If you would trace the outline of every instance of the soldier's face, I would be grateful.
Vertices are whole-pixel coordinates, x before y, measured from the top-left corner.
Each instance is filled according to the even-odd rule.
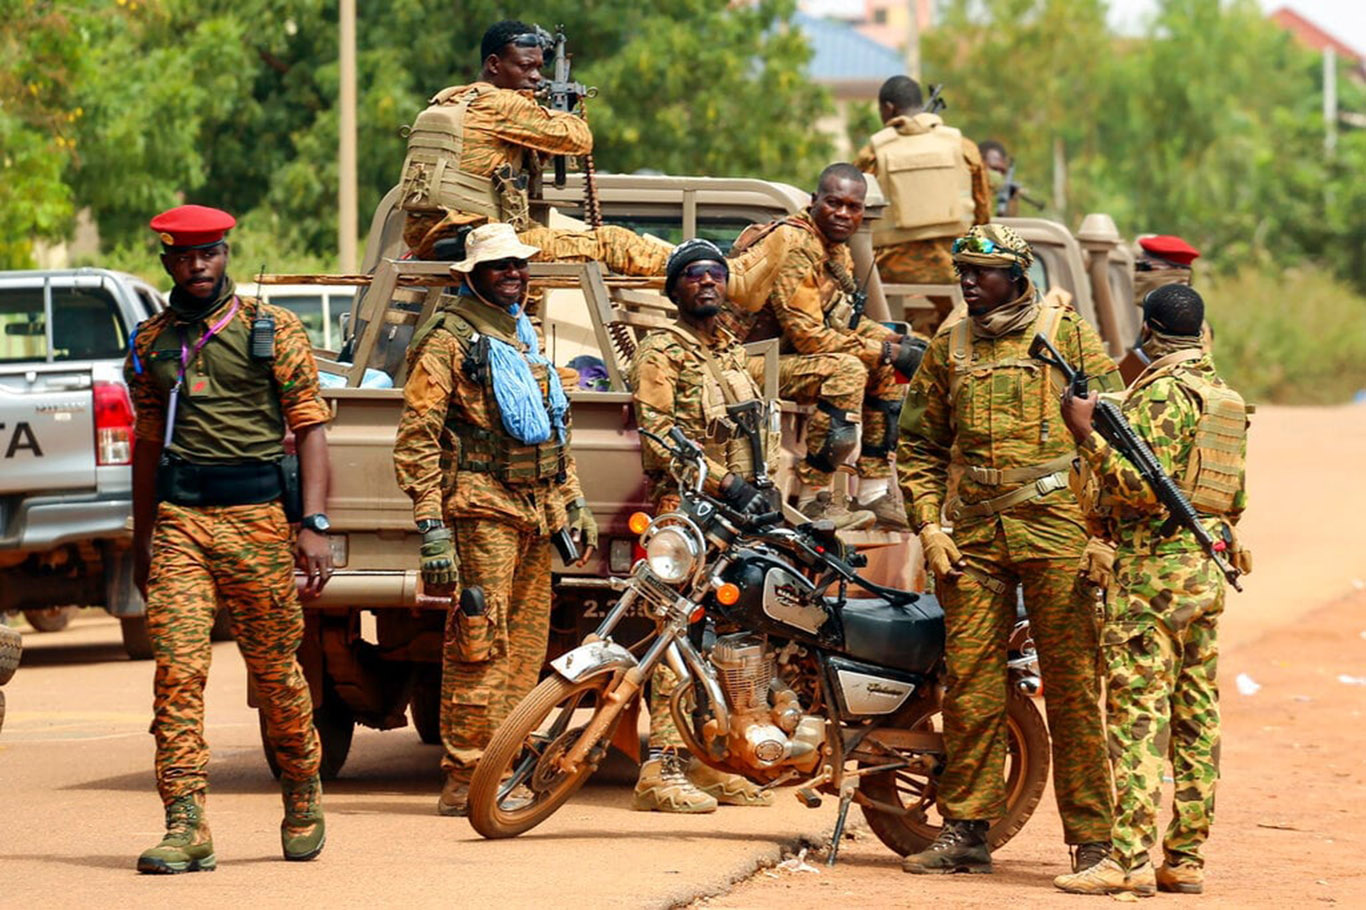
[[[544,64],[543,50],[537,46],[531,48],[508,45],[502,55],[491,55],[486,62],[486,72],[491,83],[497,87],[516,90],[534,90],[540,85],[542,78],[541,70]]]
[[[983,315],[1018,297],[1016,285],[1009,269],[980,266],[967,263],[958,263],[960,285],[966,306],[972,315]]]
[[[724,264],[711,260],[702,260],[690,264],[683,270],[675,285],[676,302],[682,314],[697,319],[705,319],[718,315],[725,297],[727,284],[727,274]]]
[[[847,241],[859,228],[863,219],[866,194],[866,182],[845,177],[834,177],[828,179],[812,198],[812,217],[821,233],[831,242],[839,243]]]
[[[474,288],[482,297],[505,309],[520,303],[525,295],[529,280],[528,260],[510,257],[505,259],[477,264],[471,273],[470,279]]]
[[[207,299],[212,297],[224,273],[229,257],[229,251],[226,243],[220,243],[208,248],[175,250],[161,254],[161,259],[164,269],[173,280],[177,289],[196,299]]]

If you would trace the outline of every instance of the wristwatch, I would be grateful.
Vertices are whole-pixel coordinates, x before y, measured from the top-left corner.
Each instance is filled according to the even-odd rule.
[[[327,533],[331,526],[328,517],[323,513],[315,513],[303,517],[300,523],[302,528],[319,533]]]
[[[416,522],[416,528],[420,533],[425,534],[433,530],[443,527],[445,523],[440,519],[424,519]]]

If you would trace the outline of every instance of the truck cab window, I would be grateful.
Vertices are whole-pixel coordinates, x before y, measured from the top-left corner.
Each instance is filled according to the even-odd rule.
[[[52,348],[48,350],[48,322],[43,287],[0,290],[0,362],[35,360],[65,361],[121,358],[126,350],[127,335],[112,295],[100,288],[51,288],[51,326]]]

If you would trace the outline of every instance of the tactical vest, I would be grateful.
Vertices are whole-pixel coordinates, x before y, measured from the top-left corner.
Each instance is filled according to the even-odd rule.
[[[880,247],[917,240],[960,236],[972,225],[975,214],[971,172],[963,153],[963,138],[960,130],[943,124],[939,116],[921,113],[912,119],[926,130],[908,135],[890,126],[873,135],[871,142],[876,162],[876,174],[889,203],[886,215],[873,224],[873,245]]]
[[[443,312],[436,315],[413,339],[410,350],[415,352],[423,339],[438,327],[450,332],[457,340],[463,355],[462,370],[482,387],[486,412],[495,429],[476,426],[454,418],[449,410],[445,425],[461,443],[455,469],[488,474],[511,487],[565,481],[569,431],[567,426],[565,442],[560,442],[552,429],[551,438],[542,443],[531,445],[521,443],[503,429],[502,415],[495,396],[487,360],[480,364],[476,356],[480,335],[472,325],[455,313]],[[543,391],[548,385],[550,365],[529,363],[534,380]]]
[[[698,354],[703,364],[701,401],[705,426],[703,445],[708,457],[751,482],[759,475],[749,434],[741,422],[751,420],[756,429],[766,472],[771,478],[777,471],[777,457],[781,444],[780,430],[777,421],[780,412],[774,403],[764,401],[761,390],[751,375],[744,370],[726,369],[713,357],[704,342],[683,325],[671,324],[663,328],[682,339],[684,348]]]
[[[418,115],[408,134],[407,152],[402,172],[400,206],[407,212],[434,212],[448,209],[479,214],[493,221],[510,223],[519,231],[530,224],[526,174],[523,169],[523,150],[517,147],[512,161],[490,176],[474,175],[461,170],[464,122],[468,107],[481,95],[498,89],[477,84],[472,86],[448,87],[431,98],[428,107]]]

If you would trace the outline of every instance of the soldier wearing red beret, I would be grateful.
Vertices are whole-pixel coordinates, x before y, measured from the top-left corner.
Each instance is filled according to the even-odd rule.
[[[159,214],[150,223],[163,244],[162,265],[174,281],[169,308],[137,326],[124,370],[136,411],[133,486],[135,578],[145,597],[148,628],[155,658],[153,734],[156,740],[155,776],[166,814],[166,837],[138,858],[139,872],[172,873],[215,869],[216,857],[205,816],[208,752],[203,735],[203,693],[211,656],[210,631],[217,609],[226,609],[260,704],[268,741],[280,766],[285,808],[280,837],[286,860],[312,860],[324,846],[319,772],[321,748],[313,723],[310,692],[295,656],[303,631],[302,610],[294,579],[295,559],[308,574],[307,592],[319,593],[332,572],[324,508],[328,460],[323,428],[331,415],[319,395],[317,369],[303,324],[289,311],[238,295],[226,271],[230,252],[224,237],[236,219],[219,209],[187,204]],[[284,456],[285,428],[295,433],[299,465]],[[287,516],[301,498],[302,528],[295,536]]]

